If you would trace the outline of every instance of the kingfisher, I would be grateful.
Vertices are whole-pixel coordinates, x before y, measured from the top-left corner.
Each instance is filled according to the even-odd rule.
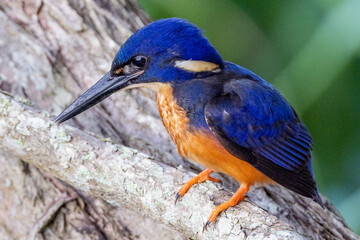
[[[118,90],[143,87],[152,90],[156,93],[157,106],[163,123],[172,140],[176,144],[179,154],[205,167],[201,173],[182,186],[175,196],[176,200],[184,195],[192,185],[206,181],[219,182],[219,179],[210,176],[214,171],[226,174],[238,181],[240,186],[233,196],[226,202],[213,209],[205,227],[212,223],[220,212],[241,202],[252,185],[264,185],[277,183],[299,194],[312,199],[324,208],[324,204],[319,196],[312,168],[312,159],[311,154],[313,142],[311,136],[293,108],[273,86],[246,68],[224,60],[210,43],[199,28],[186,20],[175,18],[156,20],[137,31],[123,44],[113,60],[110,71],[55,118],[54,122],[64,122],[98,103]]]

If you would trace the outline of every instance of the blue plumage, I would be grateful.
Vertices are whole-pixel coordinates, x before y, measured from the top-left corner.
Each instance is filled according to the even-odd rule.
[[[175,18],[168,19],[164,19],[156,21],[139,30],[126,41],[119,51],[114,60],[115,65],[126,61],[136,54],[143,54],[155,57],[160,55],[165,61],[164,56],[171,56],[172,59],[175,56],[185,60],[191,59],[194,60],[200,60],[212,62],[221,65],[223,61],[222,59],[214,47],[210,45],[209,41],[203,37],[201,30],[186,20]]]
[[[252,79],[242,78],[240,70],[238,79],[230,80],[224,83],[224,89],[221,96],[213,99],[206,107],[205,112],[208,123],[215,132],[220,133],[238,145],[252,150],[255,155],[259,155],[266,158],[288,170],[296,171],[303,167],[310,159],[309,157],[312,143],[310,138],[304,141],[300,133],[307,135],[307,131],[299,120],[291,107],[281,95],[271,86],[258,78]]]

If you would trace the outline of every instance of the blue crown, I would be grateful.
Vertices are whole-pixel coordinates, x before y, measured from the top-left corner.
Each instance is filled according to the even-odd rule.
[[[121,47],[114,60],[113,64],[120,64],[125,62],[135,55],[141,54],[153,57],[161,56],[165,61],[166,55],[173,58],[177,56],[177,57],[184,60],[199,60],[211,62],[223,67],[223,60],[216,50],[202,34],[202,31],[194,25],[185,20],[176,18],[171,18],[169,19],[162,19],[154,22],[134,33]]]

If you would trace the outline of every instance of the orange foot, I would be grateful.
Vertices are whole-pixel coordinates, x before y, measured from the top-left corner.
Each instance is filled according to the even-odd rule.
[[[240,187],[234,195],[226,202],[218,206],[213,209],[211,214],[209,218],[204,227],[205,231],[206,230],[210,223],[214,222],[217,216],[220,212],[225,210],[236,205],[245,198],[244,195],[245,194],[249,191],[250,187],[250,185],[248,184],[242,183]]]
[[[209,175],[215,171],[208,169],[206,169],[193,178],[182,186],[176,195],[175,200],[175,204],[177,201],[177,200],[185,194],[191,186],[197,183],[201,183],[207,180],[209,180],[215,182],[220,182],[220,180],[212,177]]]

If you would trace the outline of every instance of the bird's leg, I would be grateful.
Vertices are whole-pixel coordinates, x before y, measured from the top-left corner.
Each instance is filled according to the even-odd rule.
[[[234,195],[226,202],[218,206],[213,209],[211,214],[204,228],[206,229],[210,223],[214,222],[215,219],[220,212],[225,210],[236,205],[245,198],[244,194],[245,194],[249,191],[250,187],[250,185],[245,183],[242,183],[241,185]]]
[[[175,200],[175,204],[179,197],[185,196],[184,195],[188,190],[191,186],[197,183],[201,183],[207,180],[208,180],[219,183],[221,181],[217,178],[214,178],[209,175],[214,172],[214,171],[207,168],[208,169],[206,169],[196,176],[182,186],[176,195]]]

